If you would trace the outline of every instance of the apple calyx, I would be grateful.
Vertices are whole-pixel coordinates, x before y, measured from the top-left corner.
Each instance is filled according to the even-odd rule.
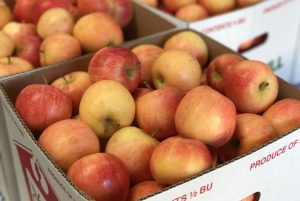
[[[162,85],[165,81],[165,77],[163,75],[159,74],[158,76],[158,80]]]
[[[109,132],[113,130],[113,131],[119,128],[120,128],[120,124],[112,119],[110,118],[106,118],[104,121],[104,131],[105,133]]]
[[[126,68],[125,71],[125,75],[131,80],[133,80],[135,77],[137,73],[137,68],[135,67],[128,67],[130,68]]]
[[[269,82],[267,81],[263,81],[263,82],[259,84],[259,89],[260,91],[264,91],[266,87],[267,88],[269,86]]]
[[[217,81],[217,82],[222,80],[223,78],[221,73],[218,69],[214,69],[213,74],[213,76],[212,76],[215,81]]]

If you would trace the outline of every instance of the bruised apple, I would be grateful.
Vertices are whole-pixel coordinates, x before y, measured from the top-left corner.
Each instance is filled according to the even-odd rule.
[[[64,172],[67,172],[68,170],[74,162],[87,155],[99,152],[100,148],[99,141],[97,137],[93,131],[86,124],[81,121],[73,119],[65,119],[52,124],[43,131],[38,140],[39,144],[43,149],[57,164]]]

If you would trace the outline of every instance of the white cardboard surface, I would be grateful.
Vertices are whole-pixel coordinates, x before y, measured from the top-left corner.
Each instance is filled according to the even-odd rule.
[[[249,59],[259,60],[269,64],[278,76],[289,82],[292,82],[292,77],[297,37],[298,29],[297,25],[300,18],[299,16],[300,0],[269,0],[258,4],[232,12],[189,24],[189,27],[205,34],[230,48],[235,51],[237,51],[240,44],[245,41],[265,33],[268,34],[266,41],[255,48],[242,53],[242,55]]]
[[[299,89],[300,87],[300,22],[299,20],[298,29],[298,34],[297,49],[295,53],[295,58],[294,69],[293,73],[292,84],[296,85]]]
[[[1,152],[0,155],[0,201],[9,201],[7,190],[7,187],[4,175],[3,167],[2,165],[3,161],[2,163]]]

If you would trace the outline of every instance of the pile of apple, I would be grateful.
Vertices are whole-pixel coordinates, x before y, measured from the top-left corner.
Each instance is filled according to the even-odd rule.
[[[101,48],[91,59],[87,71],[75,71],[53,80],[50,85],[42,84],[29,84],[18,94],[15,104],[16,110],[34,134],[42,148],[49,156],[67,175],[71,182],[93,199],[104,201],[133,201],[208,170],[218,164],[247,153],[277,137],[283,135],[300,126],[300,101],[288,98],[277,100],[278,90],[278,81],[271,68],[264,63],[252,60],[246,60],[234,54],[223,54],[209,61],[207,45],[200,35],[187,29],[176,33],[169,37],[162,46],[150,44],[141,44],[132,48],[113,46]]]
[[[38,67],[56,64],[79,56],[86,53],[94,52],[108,45],[117,45],[124,42],[123,28],[131,21],[133,14],[133,6],[131,0],[96,0],[92,1],[86,0],[16,0],[12,9],[2,0],[0,0],[0,77],[11,75],[16,73],[20,73]]]
[[[188,22],[192,22],[202,20],[207,18],[213,16],[232,11],[236,9],[242,8],[253,5],[262,1],[263,0],[138,0],[138,1],[146,4],[155,8],[157,8],[176,17],[177,18]]]

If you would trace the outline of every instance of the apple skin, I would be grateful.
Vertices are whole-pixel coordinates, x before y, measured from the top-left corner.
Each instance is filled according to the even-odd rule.
[[[27,71],[34,69],[33,68],[32,64],[28,62],[28,61],[18,57],[3,57],[1,58],[0,59],[0,77],[3,77],[15,74],[20,73]]]
[[[67,174],[69,178],[78,188],[84,192],[89,196],[96,201],[126,201],[127,196],[129,191],[129,174],[126,167],[122,161],[118,158],[111,154],[105,153],[98,153],[94,154],[91,154],[84,157],[75,162],[70,168]]]
[[[158,8],[159,3],[158,0],[139,0],[137,1],[145,4],[151,7]]]
[[[239,201],[258,201],[257,198],[257,196],[258,198],[257,193],[254,193],[246,197]]]
[[[112,14],[111,14],[112,16],[121,27],[124,27],[129,24],[133,16],[133,4],[131,0],[111,0],[113,3]]]
[[[0,58],[3,57],[10,56],[12,55],[15,48],[15,44],[14,42],[7,34],[0,30]]]
[[[223,94],[225,94],[224,83],[224,78],[223,78],[225,73],[236,64],[244,60],[243,58],[234,54],[229,53],[225,53],[218,56],[213,59],[209,64],[207,68],[206,78],[207,82],[207,84],[213,88],[214,89]]]
[[[2,30],[14,41],[16,45],[18,45],[20,40],[25,37],[33,35],[37,35],[36,29],[36,25],[32,23],[25,23],[21,22],[11,21],[4,26]]]
[[[136,102],[136,113],[135,120],[138,126],[157,139],[162,140],[168,137],[176,135],[177,133],[175,126],[175,115],[177,107],[182,98],[184,94],[175,88],[169,87],[164,88],[151,91],[139,98]],[[150,108],[152,112],[148,112]]]
[[[141,64],[141,83],[139,84],[143,84],[146,82],[150,85],[152,85],[152,68],[153,64],[158,57],[163,51],[164,50],[160,47],[156,45],[148,44],[140,44],[131,49],[133,53],[135,53]]]
[[[212,157],[206,145],[199,140],[180,138],[182,137],[169,137],[161,142],[155,149],[152,155],[150,162],[150,169],[154,180],[161,184],[166,185],[170,185],[182,181],[206,170],[212,167]]]
[[[88,74],[90,75],[90,79],[94,82],[101,80],[114,80],[120,82],[124,86],[131,92],[135,91],[139,84],[141,79],[141,72],[140,63],[136,55],[128,48],[123,47],[119,46],[113,46],[109,47],[105,47],[98,51],[94,55],[91,59],[88,66]]]
[[[79,44],[78,40],[71,35],[64,33],[54,33],[50,35],[50,36],[43,40],[40,46],[40,64],[43,66],[51,65],[66,61],[79,56],[82,54],[80,43]]]
[[[135,101],[135,102],[141,97],[149,92],[153,91],[152,90],[152,89],[144,87],[138,87],[133,93],[132,95]]]
[[[123,30],[119,24],[109,15],[105,13],[98,12],[94,12],[81,17],[74,25],[73,34],[75,38],[79,41],[85,52],[95,52],[111,44],[118,45],[124,42]]]
[[[263,0],[237,0],[237,3],[238,7],[243,7],[241,8],[253,5],[262,1]]]
[[[224,87],[226,96],[233,101],[236,107],[240,112],[245,113],[260,113],[266,110],[270,106],[271,106],[277,97],[278,93],[278,81],[276,76],[270,67],[264,63],[259,61],[253,60],[245,60],[233,66],[224,76]]]
[[[56,8],[51,8],[44,12],[39,19],[37,23],[37,32],[40,37],[44,39],[50,35],[54,33],[59,32],[70,34],[72,34],[73,29],[75,22],[75,21],[71,12],[63,8],[55,7]]]
[[[83,95],[80,103],[79,110],[80,119],[89,125],[100,138],[109,138],[117,130],[123,127],[129,126],[133,122],[135,113],[135,103],[133,98],[129,91],[123,85],[116,81],[112,80],[102,80],[94,83],[85,91]]]
[[[111,13],[112,5],[111,5],[109,0],[92,0],[94,1],[88,0],[77,0],[77,6],[79,15],[82,16],[95,12],[103,12],[109,14]]]
[[[72,103],[69,97],[62,91],[52,86],[44,84],[30,84],[23,89],[18,95],[15,104],[16,109],[19,114],[29,128],[33,132],[41,132],[49,126],[54,123],[58,121],[66,119],[70,119],[72,115]]]
[[[189,4],[182,7],[177,10],[175,14],[175,17],[184,21],[189,22],[193,22],[197,21],[202,20],[209,17],[208,13],[207,12],[204,7],[196,3],[192,4]]]
[[[183,50],[188,52],[195,57],[196,57],[202,67],[205,67],[207,63],[208,59],[208,48],[206,43],[200,35],[192,31],[182,31],[175,34],[166,40],[164,44],[164,48],[165,50],[176,49]]]
[[[85,91],[92,83],[87,72],[83,71],[73,71],[63,76],[58,78],[51,83],[51,85],[63,91],[67,94],[68,94],[71,99],[73,108],[72,110],[74,115],[79,113],[79,107],[82,96]]]
[[[97,137],[93,131],[86,124],[79,120],[71,119],[67,119],[56,122],[52,124],[43,131],[38,140],[39,144],[42,148],[57,164],[64,172],[67,172],[73,163],[83,157],[90,154],[97,153],[100,151],[100,146],[99,141]]]
[[[137,201],[145,197],[158,192],[165,188],[165,186],[160,184],[155,181],[151,181],[144,181],[137,184],[131,187],[129,191],[127,201]]]
[[[205,85],[201,85],[190,90],[183,98],[179,104],[176,111],[175,118],[175,125],[179,135],[186,138],[190,138],[200,140],[206,144],[214,147],[218,147],[223,145],[227,143],[230,139],[234,132],[237,117],[236,113],[236,109],[232,101],[220,93],[210,87]]]
[[[274,139],[278,136],[271,123],[264,118],[260,115],[251,113],[243,113],[237,115],[237,121],[235,130],[233,135],[229,142],[222,147],[218,149],[219,154],[219,159],[224,162],[232,159],[240,155],[245,154],[253,150]]]
[[[219,14],[228,12],[234,10],[236,6],[236,1],[234,0],[198,0],[199,4],[203,6],[208,12],[211,15],[217,15]]]
[[[277,133],[280,136],[284,135],[300,126],[300,101],[296,99],[289,98],[285,98],[278,101],[277,101],[273,104],[263,113],[263,117],[269,121],[271,122]]]
[[[155,148],[159,143],[156,139],[152,137],[139,128],[131,126],[122,128],[115,132],[107,142],[105,152],[109,153],[114,155],[123,161],[129,171],[130,179],[132,185],[142,182],[142,181],[153,180],[151,175],[149,163],[150,163],[151,156]]]
[[[12,13],[9,7],[5,5],[0,5],[0,31],[5,25],[6,24],[12,20]]]
[[[152,67],[152,81],[156,89],[167,87],[173,87],[183,92],[187,92],[201,83],[201,67],[197,59],[187,52],[183,50],[178,50],[175,49],[171,50],[166,50],[162,53],[160,55],[155,61]]]
[[[24,22],[29,23],[33,22],[32,16],[33,6],[34,5],[36,0],[16,0],[14,5],[13,12],[13,16],[16,21],[20,22]]]
[[[171,12],[175,12],[182,7],[187,5],[197,3],[197,0],[162,0],[162,2],[164,6],[167,10]]]

